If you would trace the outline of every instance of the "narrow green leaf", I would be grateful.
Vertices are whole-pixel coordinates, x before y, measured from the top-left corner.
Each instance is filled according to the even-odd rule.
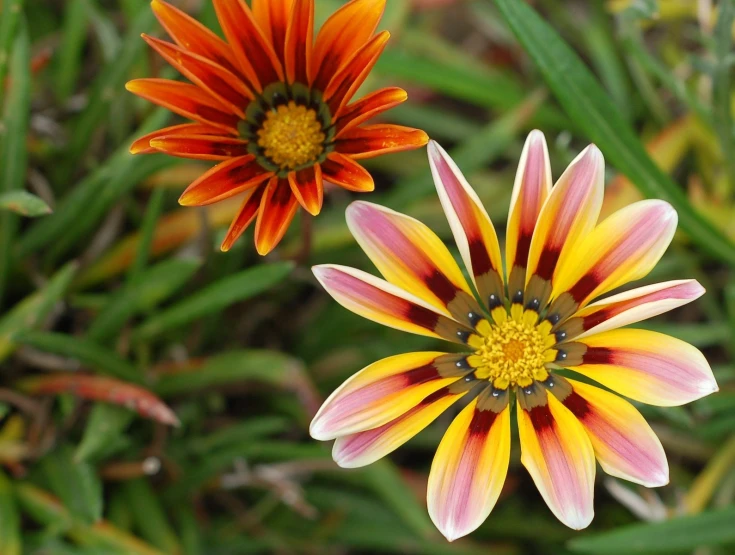
[[[715,127],[720,143],[724,160],[728,171],[729,185],[729,191],[735,190],[735,150],[733,146],[734,141],[732,132],[733,120],[731,110],[732,89],[731,84],[733,35],[732,30],[735,19],[735,6],[732,0],[721,0],[718,4],[717,24],[714,31],[715,37],[715,55],[716,59],[713,78],[713,98]]]
[[[5,84],[10,58],[11,46],[15,37],[18,21],[23,12],[24,0],[4,0],[3,7],[2,17],[0,17],[0,84]],[[4,94],[4,86],[0,86],[0,105],[2,105]]]
[[[167,518],[158,496],[153,491],[147,481],[141,478],[127,481],[122,487],[132,512],[135,527],[143,538],[166,553],[172,555],[182,554],[181,546]]]
[[[61,42],[58,52],[56,71],[56,82],[55,91],[61,101],[65,101],[74,91],[75,87],[78,83],[83,49],[86,37],[90,7],[88,0],[71,0],[65,3],[63,27],[61,34]]]
[[[31,217],[36,217],[49,214],[52,212],[49,206],[41,198],[22,190],[0,194],[0,209],[4,209],[9,210],[21,215]]]
[[[148,203],[140,231],[140,240],[134,261],[128,273],[128,282],[132,283],[136,281],[147,265],[156,224],[162,211],[165,192],[165,188],[159,187],[154,190]]]
[[[12,50],[10,64],[11,79],[3,109],[3,118],[0,126],[0,194],[23,189],[27,166],[27,155],[26,139],[30,116],[30,82],[31,78],[30,59],[30,42],[24,23],[19,28]],[[9,278],[11,253],[18,227],[17,215],[6,211],[0,211],[0,306],[2,306],[6,284]],[[7,8],[20,7],[10,3]],[[0,88],[4,88],[4,83],[0,80]]]
[[[49,281],[44,288],[23,300],[10,311],[0,318],[0,361],[4,360],[15,348],[14,335],[36,328],[43,320],[65,293],[77,269],[76,263],[69,263],[56,273]]]
[[[735,245],[691,206],[683,190],[658,168],[648,155],[638,137],[617,111],[612,102],[578,56],[542,18],[528,4],[514,0],[494,0],[502,15],[522,45],[538,67],[550,88],[569,115],[601,149],[607,158],[635,184],[644,195],[668,200],[677,211],[682,229],[687,232],[695,243],[708,253],[735,265]]]
[[[74,454],[74,460],[83,462],[95,459],[99,455],[106,452],[110,447],[116,444],[134,418],[134,413],[129,409],[105,403],[96,403],[89,414],[82,439]]]
[[[44,476],[48,482],[52,491],[58,496],[74,517],[88,524],[94,524],[102,518],[102,486],[95,469],[87,463],[75,461],[72,448],[65,444],[58,447],[41,459],[40,464]]]
[[[164,261],[144,271],[134,282],[130,282],[123,286],[110,300],[90,326],[87,333],[87,338],[91,341],[103,343],[114,338],[132,316],[151,310],[167,299],[189,281],[194,274],[201,266],[201,260],[193,258],[173,258]]]
[[[91,368],[103,375],[115,377],[128,381],[141,382],[141,374],[136,367],[124,360],[113,351],[107,349],[91,341],[63,333],[27,331],[18,333],[14,336],[14,340],[18,343],[30,346],[38,350],[78,360],[82,366]]]
[[[677,517],[663,522],[630,525],[608,532],[581,537],[571,540],[567,546],[576,552],[616,555],[620,553],[633,554],[656,553],[681,553],[690,552],[700,547],[724,545],[735,542],[735,507],[730,507],[724,510],[702,513],[698,515]]]
[[[17,506],[15,496],[10,481],[4,472],[0,471],[0,553],[3,555],[21,555],[22,551],[22,544],[20,522],[20,517]]]
[[[269,264],[264,264],[225,278],[216,282],[169,308],[153,316],[134,331],[134,339],[139,341],[148,339],[168,330],[185,324],[203,316],[219,312],[235,303],[252,297],[274,286],[287,277],[293,268],[293,262],[280,262]]]

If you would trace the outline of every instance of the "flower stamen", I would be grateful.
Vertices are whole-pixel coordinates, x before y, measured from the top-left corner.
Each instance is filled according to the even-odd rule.
[[[318,159],[324,150],[324,142],[326,137],[318,117],[314,110],[298,104],[293,101],[289,101],[266,114],[266,118],[257,134],[257,144],[263,151],[266,157],[282,169],[295,169]]]

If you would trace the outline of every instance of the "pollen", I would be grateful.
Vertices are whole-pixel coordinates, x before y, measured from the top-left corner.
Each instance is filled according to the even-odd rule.
[[[257,143],[267,158],[280,168],[290,170],[299,168],[317,160],[324,150],[325,133],[315,111],[302,105],[298,105],[293,100],[268,112],[265,119],[257,133]]]
[[[515,310],[509,315],[503,307],[498,307],[492,313],[492,321],[485,320],[476,325],[478,335],[473,335],[469,344],[475,348],[475,353],[466,359],[475,370],[475,377],[490,381],[497,389],[506,389],[512,386],[527,387],[535,381],[545,381],[549,376],[545,363],[555,360],[556,352],[553,348],[555,341],[554,335],[550,334],[551,326],[546,322],[537,325],[538,314],[530,310],[523,311]]]

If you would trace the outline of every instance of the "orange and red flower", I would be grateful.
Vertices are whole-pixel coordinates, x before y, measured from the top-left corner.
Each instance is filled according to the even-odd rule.
[[[603,197],[604,163],[601,152],[591,145],[573,161],[552,189],[547,146],[542,134],[535,130],[526,141],[513,191],[506,234],[505,271],[495,229],[478,197],[449,156],[434,142],[428,150],[437,190],[473,286],[469,285],[449,250],[431,230],[417,220],[370,203],[354,202],[346,216],[353,235],[386,280],[349,267],[326,265],[314,267],[316,278],[341,305],[362,316],[400,330],[459,343],[462,353],[421,352],[398,355],[371,364],[346,381],[323,405],[310,425],[311,436],[320,440],[336,439],[332,456],[343,467],[360,467],[381,458],[409,440],[460,399],[465,404],[440,443],[429,474],[428,507],[434,523],[450,541],[472,532],[487,518],[499,496],[509,466],[512,401],[515,397],[522,461],[552,512],[565,524],[579,530],[592,521],[595,458],[607,473],[647,486],[660,486],[668,483],[668,464],[659,440],[634,406],[614,393],[558,373],[565,368],[636,401],[662,406],[682,405],[718,390],[710,367],[700,350],[680,340],[654,331],[621,328],[689,303],[705,292],[695,280],[680,280],[641,287],[591,302],[596,298],[649,273],[668,247],[677,225],[677,214],[668,203],[655,200],[639,201],[598,222]]]
[[[191,207],[209,204],[242,193],[244,200],[221,246],[226,251],[256,217],[255,248],[264,255],[278,245],[300,205],[313,216],[321,212],[325,181],[359,193],[374,190],[373,178],[356,160],[423,146],[429,140],[423,131],[390,124],[362,125],[369,119],[407,100],[405,91],[398,88],[384,88],[350,103],[382,52],[390,34],[386,31],[374,34],[387,0],[351,0],[324,23],[314,40],[314,0],[253,0],[252,9],[242,0],[213,0],[226,42],[186,14],[163,1],[153,0],[152,8],[174,44],[144,35],[144,39],[191,83],[152,78],[132,80],[126,89],[195,122],[164,128],[139,139],[130,147],[133,153],[163,152],[171,155],[220,162],[185,189],[179,203]]]

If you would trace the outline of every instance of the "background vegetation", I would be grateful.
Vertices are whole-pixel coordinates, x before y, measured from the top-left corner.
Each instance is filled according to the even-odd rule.
[[[175,118],[124,92],[124,81],[139,76],[170,75],[163,62],[146,47],[139,33],[162,34],[147,3],[141,0],[1,0],[0,27],[0,554],[97,554],[386,553],[461,554],[674,552],[732,553],[735,546],[735,342],[735,139],[732,118],[733,6],[731,0],[490,1],[390,0],[382,26],[394,35],[367,88],[399,83],[410,91],[410,102],[390,114],[392,121],[423,128],[449,149],[481,195],[499,229],[503,229],[517,160],[527,131],[537,126],[547,134],[556,176],[582,147],[594,140],[608,160],[606,213],[644,195],[668,199],[680,212],[680,232],[650,281],[695,277],[709,290],[704,299],[645,325],[681,338],[705,350],[722,391],[683,408],[643,408],[665,445],[671,466],[671,485],[652,491],[598,475],[595,522],[578,534],[556,522],[514,454],[506,488],[491,518],[471,537],[449,545],[432,526],[424,505],[426,475],[449,414],[388,459],[358,471],[341,471],[330,461],[330,446],[309,439],[308,422],[323,398],[350,374],[380,357],[435,346],[434,341],[388,330],[345,311],[317,287],[308,266],[325,261],[372,269],[345,227],[344,210],[353,196],[335,189],[315,224],[308,252],[297,224],[276,252],[265,260],[256,257],[250,232],[226,255],[217,250],[235,205],[183,210],[175,202],[183,187],[202,171],[202,165],[158,155],[134,158],[127,153],[131,140]],[[428,172],[425,151],[383,157],[369,164],[379,186],[370,199],[418,217],[452,241]],[[217,30],[209,0],[174,2]],[[320,22],[340,4],[339,0],[316,0]]]

